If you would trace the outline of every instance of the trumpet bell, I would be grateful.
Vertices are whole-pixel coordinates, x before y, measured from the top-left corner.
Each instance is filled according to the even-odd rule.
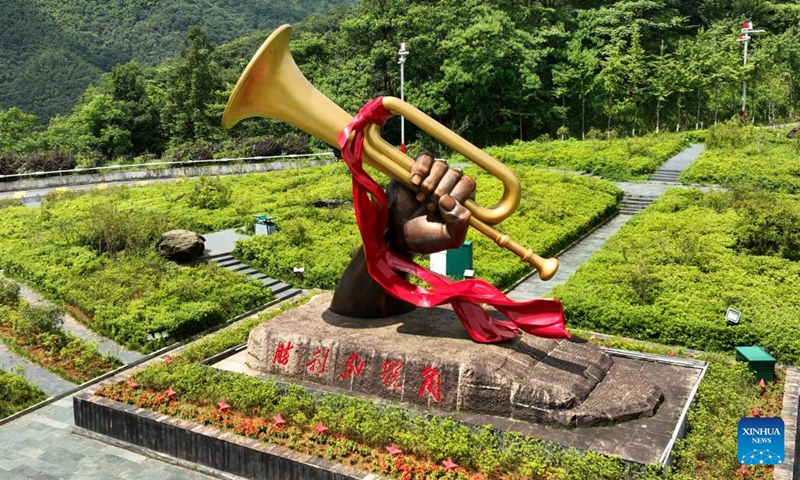
[[[338,134],[352,121],[352,116],[326,97],[309,82],[298,68],[289,50],[291,26],[283,25],[274,31],[262,45],[251,60],[240,77],[228,101],[222,119],[223,126],[228,129],[248,117],[268,117],[284,121],[322,140],[336,148]],[[540,278],[545,280],[554,274],[559,262],[555,259],[544,259],[491,227],[513,214],[518,205],[521,194],[518,180],[508,168],[413,106],[393,97],[383,97],[383,106],[396,115],[400,114],[452,149],[457,151],[500,180],[504,186],[502,198],[493,208],[485,208],[468,199],[464,204],[472,214],[470,225],[491,238],[500,246],[509,250],[540,271]],[[382,139],[379,134],[379,126],[371,125],[365,131],[363,161],[387,175],[411,188],[409,173],[413,160]]]

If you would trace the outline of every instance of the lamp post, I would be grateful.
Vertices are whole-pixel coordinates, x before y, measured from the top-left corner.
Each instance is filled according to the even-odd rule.
[[[762,33],[766,30],[753,30],[753,22],[743,22],[741,32],[743,33],[736,39],[739,41],[744,43],[744,49],[743,66],[747,66],[747,56],[750,37],[750,34],[757,33]],[[746,78],[743,78],[742,109],[741,107],[741,119],[742,123],[746,123],[747,118],[746,115]]]
[[[400,66],[400,92],[401,100],[404,101],[404,64],[407,56],[409,52],[406,48],[405,42],[401,42],[398,52],[399,57],[398,62]],[[401,152],[406,153],[405,137],[404,118],[401,116],[401,143],[400,148]]]

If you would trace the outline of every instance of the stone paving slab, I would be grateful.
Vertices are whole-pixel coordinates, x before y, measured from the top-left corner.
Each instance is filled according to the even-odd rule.
[[[64,317],[63,329],[80,338],[87,343],[92,343],[96,345],[101,353],[115,357],[127,364],[132,363],[144,357],[144,355],[126,349],[111,340],[97,334],[90,330],[67,313]]]
[[[29,382],[37,386],[49,396],[54,396],[70,390],[76,387],[76,384],[70,382],[41,367],[9,350],[4,343],[0,343],[0,369],[7,371],[14,371],[16,374],[16,369],[21,368],[18,373],[22,376]]]
[[[95,440],[71,433],[73,421],[72,400],[71,396],[0,426],[0,480],[47,480],[52,479],[99,480],[146,479],[159,480],[205,480],[214,478],[195,471],[182,468]]]
[[[249,236],[236,232],[236,229],[230,229],[204,234],[205,241],[206,255],[215,255],[219,254],[230,253],[233,249],[237,240],[245,238],[250,238]]]
[[[571,248],[559,256],[560,267],[554,277],[545,282],[540,280],[536,273],[505,294],[513,300],[522,301],[545,297],[554,286],[562,284],[596,251],[615,233],[627,222],[631,215],[618,215],[607,223],[585,237]]]
[[[792,480],[792,478],[800,478],[800,435],[800,418],[798,414],[800,407],[800,367],[787,367],[784,391],[782,415],[781,416],[784,421],[785,455],[784,462],[776,466],[773,475],[774,480]]]
[[[669,170],[673,170],[682,171],[689,167],[702,153],[707,148],[701,144],[690,144],[690,146],[669,159],[658,169]]]

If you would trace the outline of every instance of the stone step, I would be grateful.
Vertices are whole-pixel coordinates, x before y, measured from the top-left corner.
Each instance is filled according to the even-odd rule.
[[[229,258],[231,259],[226,259],[218,261],[215,261],[219,266],[226,267],[230,265],[240,264],[242,263],[238,260],[234,258]]]
[[[277,294],[276,295],[276,300],[283,301],[293,297],[303,292],[302,290],[294,288],[290,288]]]
[[[269,278],[267,275],[259,272],[260,273],[249,273],[247,274],[251,279],[256,280],[260,280],[264,279]]]
[[[271,287],[279,283],[280,283],[280,281],[269,277],[266,277],[260,280],[265,287]]]
[[[250,269],[249,265],[239,262],[236,263],[232,263],[223,267],[227,269],[238,273],[245,270]]]
[[[277,283],[269,287],[273,294],[277,294],[276,295],[292,288],[291,286],[282,282],[277,282]]]
[[[238,270],[237,273],[244,275],[251,276],[255,274],[259,274],[258,270],[248,266],[248,268],[242,270]]]

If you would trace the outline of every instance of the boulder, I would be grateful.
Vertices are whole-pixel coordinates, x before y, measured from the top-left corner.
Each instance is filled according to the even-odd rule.
[[[205,248],[204,244],[205,238],[197,233],[181,229],[168,231],[162,235],[156,246],[156,251],[161,255],[170,260],[182,262],[186,262],[195,260],[202,256]]]

